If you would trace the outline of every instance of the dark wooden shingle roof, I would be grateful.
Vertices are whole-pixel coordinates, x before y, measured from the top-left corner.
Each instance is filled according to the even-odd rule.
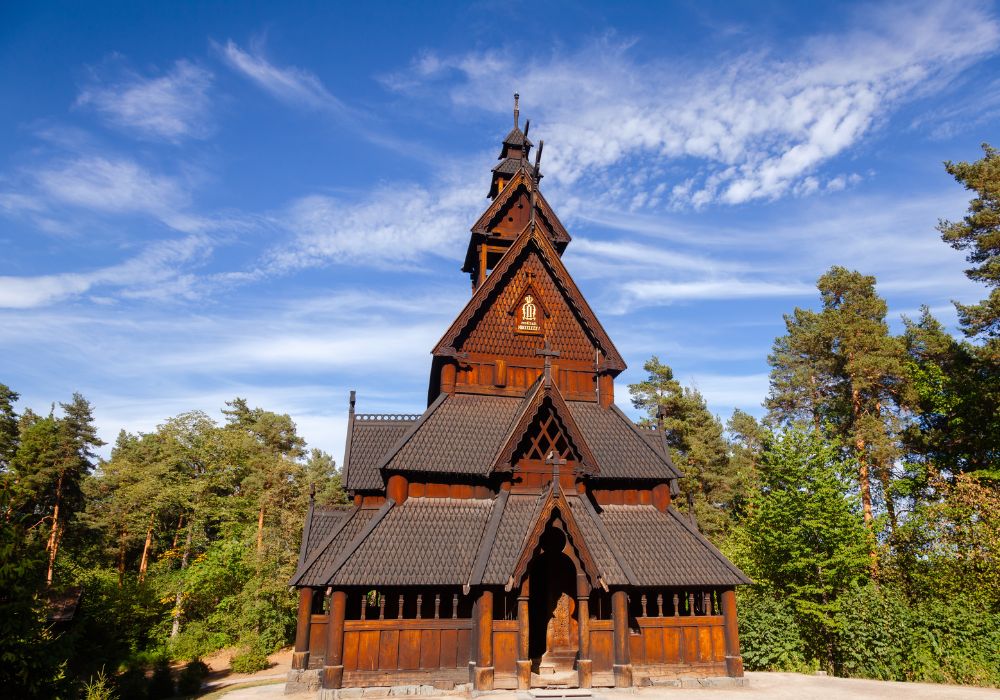
[[[385,459],[384,468],[390,471],[487,475],[513,420],[524,400],[520,398],[462,394],[443,394],[441,400],[432,405],[417,424]]]
[[[329,583],[333,585],[455,585],[467,582],[493,500],[485,499],[412,498],[400,505],[394,506],[339,570],[333,573]]]
[[[683,476],[671,463],[666,452],[655,448],[639,429],[615,406],[606,409],[593,402],[567,402],[576,421],[581,428],[586,439],[598,462],[599,471],[593,478],[608,479],[645,479],[662,480]]]
[[[730,562],[702,535],[689,524],[684,517],[671,507],[663,513],[652,506],[607,505],[597,515],[638,578],[638,585],[653,586],[695,586],[736,585],[753,583],[746,575]]]
[[[351,422],[351,430],[349,448],[345,460],[345,488],[350,491],[361,490],[377,490],[385,487],[379,468],[388,452],[416,422],[419,416],[403,415],[356,415]]]

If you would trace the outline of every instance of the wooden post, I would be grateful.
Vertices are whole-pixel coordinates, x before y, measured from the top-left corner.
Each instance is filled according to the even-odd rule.
[[[327,689],[339,689],[342,685],[344,667],[343,662],[344,625],[346,606],[346,593],[342,590],[334,590],[331,596],[328,623],[326,651],[322,679],[322,688]]]
[[[399,474],[394,474],[389,477],[387,485],[387,496],[394,501],[398,505],[402,504],[407,499],[408,493],[408,481],[405,475]]]
[[[494,676],[492,641],[493,611],[493,592],[485,588],[480,594],[477,609],[477,653],[474,683],[474,690],[493,690]]]
[[[600,401],[600,405],[605,408],[610,407],[614,402],[614,381],[612,375],[601,373],[598,378]]]
[[[668,483],[662,483],[655,486],[652,490],[652,503],[660,512],[666,512],[670,504],[670,491]]]
[[[612,595],[613,636],[614,640],[614,663],[613,667],[615,687],[632,687],[632,667],[630,662],[627,593],[623,590],[616,590]]]
[[[743,664],[739,645],[737,611],[734,588],[728,588],[723,591],[721,596],[722,612],[724,619],[724,632],[727,675],[731,677],[744,677]]]
[[[454,393],[457,376],[457,368],[454,362],[448,360],[443,366],[441,370],[441,391],[444,393]]]
[[[590,623],[589,600],[591,589],[589,582],[584,574],[580,573],[577,576],[577,608],[579,639],[579,650],[577,662],[578,684],[581,688],[592,688],[592,664],[590,641]]]
[[[302,588],[299,592],[299,601],[296,632],[294,651],[292,661],[292,670],[304,670],[308,668],[310,652],[310,632],[313,594],[313,588]]]
[[[516,663],[518,690],[526,690],[530,688],[531,672],[531,660],[529,656],[530,627],[529,608],[529,579],[526,575],[522,582],[517,602],[518,640],[518,655]]]

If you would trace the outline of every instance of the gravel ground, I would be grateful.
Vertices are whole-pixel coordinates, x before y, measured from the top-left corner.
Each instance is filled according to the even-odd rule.
[[[703,698],[707,700],[761,700],[766,699],[789,700],[971,700],[1000,699],[1000,690],[960,686],[914,683],[903,683],[841,678],[785,673],[757,673],[747,673],[751,685],[745,688],[709,689],[644,688],[632,692],[598,689],[593,690],[595,700],[670,700],[680,698]],[[277,700],[283,697],[283,683],[244,689],[235,689],[225,695],[225,700]],[[531,697],[525,693],[497,692],[480,695],[483,700],[524,700]],[[456,700],[462,696],[444,696],[448,700]],[[421,695],[418,700],[432,700]],[[310,696],[287,696],[302,699]]]

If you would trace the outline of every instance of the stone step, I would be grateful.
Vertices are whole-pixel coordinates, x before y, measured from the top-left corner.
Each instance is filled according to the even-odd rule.
[[[570,698],[593,697],[593,693],[590,689],[580,688],[538,688],[529,690],[529,695],[535,698],[543,698],[547,699],[556,698]]]

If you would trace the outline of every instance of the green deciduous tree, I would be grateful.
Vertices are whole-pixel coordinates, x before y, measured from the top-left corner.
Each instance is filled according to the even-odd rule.
[[[738,563],[760,586],[777,592],[792,602],[796,614],[808,631],[807,638],[813,640],[813,651],[833,662],[834,617],[837,597],[865,577],[870,546],[858,499],[850,495],[846,475],[854,466],[844,459],[842,450],[815,431],[797,425],[765,440],[759,463],[759,489],[749,496],[746,515],[733,535],[732,552]]]

